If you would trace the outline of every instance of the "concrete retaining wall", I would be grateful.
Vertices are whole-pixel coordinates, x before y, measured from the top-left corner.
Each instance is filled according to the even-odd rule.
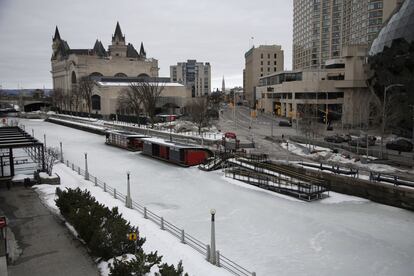
[[[414,189],[402,186],[396,186],[389,184],[368,181],[344,176],[336,175],[328,173],[309,170],[302,168],[290,166],[290,168],[295,170],[299,173],[320,178],[326,180],[328,188],[332,191],[349,195],[365,198],[375,202],[406,209],[414,211]]]
[[[75,123],[72,123],[68,121],[54,120],[53,118],[49,117],[49,118],[45,120],[45,121],[61,125],[77,129],[93,133],[101,135],[105,135],[105,131],[90,127],[82,125],[79,125]]]

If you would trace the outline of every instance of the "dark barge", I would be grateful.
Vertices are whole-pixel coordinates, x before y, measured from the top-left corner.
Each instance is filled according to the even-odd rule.
[[[198,146],[179,143],[168,141],[158,138],[143,138],[143,149],[142,154],[149,156],[182,166],[186,167],[198,165],[204,163],[207,159],[213,155],[213,152],[208,149]]]
[[[143,138],[149,138],[150,136],[139,134],[133,132],[125,131],[111,130],[109,130],[105,132],[106,139],[105,143],[107,144],[132,151],[142,151],[143,149]]]

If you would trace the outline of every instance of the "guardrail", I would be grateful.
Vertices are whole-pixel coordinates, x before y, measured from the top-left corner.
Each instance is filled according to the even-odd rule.
[[[210,257],[210,245],[204,243],[199,240],[190,234],[186,233],[184,229],[178,227],[172,223],[159,216],[144,206],[135,201],[132,200],[132,209],[136,210],[143,215],[144,218],[152,221],[160,227],[160,229],[168,232],[177,238],[183,243],[188,245],[201,254],[205,256],[206,260],[209,261]],[[127,197],[106,183],[73,163],[66,160],[64,164],[80,175],[84,176],[85,179],[91,181],[96,186],[100,187],[106,192],[110,194],[115,198],[126,204]],[[242,276],[256,276],[256,273],[250,271],[223,255],[217,250],[216,253],[216,265],[224,268],[235,275]]]
[[[412,166],[414,165],[414,157],[409,157],[391,153],[385,149],[385,144],[384,147],[384,152],[381,153],[381,150],[373,149],[361,144],[361,147],[357,147],[348,145],[341,143],[333,143],[311,139],[307,139],[303,137],[297,136],[290,136],[289,139],[295,142],[300,143],[306,143],[304,144],[310,143],[314,145],[323,147],[332,148],[339,148],[355,153],[359,155],[365,155],[392,161],[394,161],[403,165]]]

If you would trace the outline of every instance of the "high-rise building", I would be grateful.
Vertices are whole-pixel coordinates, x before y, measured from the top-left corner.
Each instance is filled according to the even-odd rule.
[[[245,68],[243,72],[243,78],[244,92],[245,98],[248,102],[250,107],[255,107],[256,101],[255,90],[259,83],[259,79],[264,76],[283,70],[284,66],[284,53],[280,45],[261,45],[258,47],[253,47],[245,53]]]
[[[206,96],[210,94],[211,90],[211,70],[210,63],[206,62],[207,63],[198,62],[195,60],[187,60],[187,62],[178,63],[175,65],[170,66],[170,78],[172,82],[177,82],[183,84],[191,89],[192,93],[192,97],[197,97]]]
[[[352,45],[371,44],[377,35],[383,24],[393,12],[396,7],[405,0],[298,0],[294,0],[293,35],[293,69],[320,68],[324,66],[326,60],[341,57],[341,51],[344,46]]]

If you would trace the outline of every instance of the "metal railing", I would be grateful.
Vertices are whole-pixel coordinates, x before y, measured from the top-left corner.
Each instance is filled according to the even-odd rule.
[[[384,147],[384,151],[377,149],[373,149],[368,147],[364,144],[361,143],[360,146],[353,146],[343,143],[334,143],[312,139],[307,139],[303,137],[297,136],[290,136],[289,139],[295,142],[305,144],[309,143],[317,146],[329,148],[340,148],[345,150],[351,152],[355,153],[359,155],[365,155],[370,156],[381,159],[389,160],[393,161],[398,162],[404,165],[413,165],[414,163],[413,157],[409,156],[405,156],[393,153],[385,149],[385,144]]]
[[[160,229],[168,232],[179,239],[181,243],[186,244],[201,254],[205,256],[206,260],[210,261],[210,246],[202,242],[190,234],[186,233],[184,229],[180,228],[156,214],[144,206],[135,201],[132,200],[132,209],[136,210],[143,215],[144,218],[150,220],[159,226]],[[87,180],[91,181],[94,185],[101,188],[106,192],[110,194],[115,198],[126,204],[127,196],[121,193],[103,181],[71,162],[67,160],[63,163],[83,177]],[[235,275],[244,276],[256,276],[256,273],[248,270],[223,255],[217,250],[216,255],[216,265],[224,268]]]

